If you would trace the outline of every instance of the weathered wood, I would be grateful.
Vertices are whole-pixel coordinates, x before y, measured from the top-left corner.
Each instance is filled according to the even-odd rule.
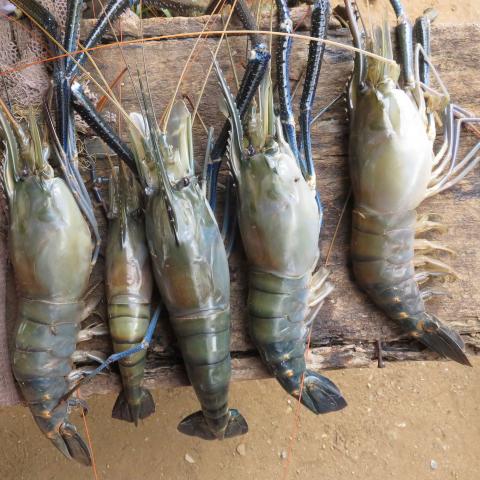
[[[118,21],[113,24],[114,30],[106,33],[105,40],[110,41],[121,38],[127,40],[139,38],[142,34],[144,38],[172,35],[188,32],[202,32],[207,24],[206,30],[213,31],[218,31],[223,29],[228,15],[224,13],[223,15],[217,14],[209,16],[185,17],[170,17],[168,18],[158,17],[142,20],[131,11],[127,11]],[[295,28],[302,26],[306,28],[310,28],[310,18],[311,6],[303,5],[292,9],[291,16]],[[270,30],[270,11],[262,13],[258,26],[260,30]],[[82,21],[81,39],[85,40],[89,31],[95,24],[96,20],[92,19]],[[229,29],[242,28],[242,26],[238,19],[234,15],[231,20]],[[273,21],[274,27],[276,24],[276,14]]]
[[[11,369],[9,367],[10,361],[9,357],[8,340],[11,335],[11,327],[14,322],[7,322],[7,286],[7,270],[8,254],[6,220],[6,202],[2,192],[0,195],[0,288],[0,405],[7,405],[16,403],[20,400],[17,391]]]
[[[314,125],[312,135],[319,186],[325,207],[325,215],[321,241],[322,259],[326,258],[336,290],[326,302],[315,323],[310,351],[307,360],[312,369],[372,366],[376,364],[375,340],[381,339],[384,346],[383,355],[388,360],[427,359],[438,358],[414,342],[405,340],[395,325],[376,309],[358,289],[352,279],[349,264],[350,205],[339,221],[350,189],[346,155],[347,122],[343,104],[337,104]],[[429,302],[430,311],[460,331],[471,354],[480,349],[480,292],[476,276],[480,271],[480,254],[477,238],[480,234],[480,191],[474,173],[453,189],[424,202],[418,213],[435,212],[450,229],[441,239],[459,253],[449,262],[459,274],[459,281],[446,285],[453,296]],[[95,52],[95,60],[109,83],[124,69],[123,60],[125,56],[135,76],[145,59],[155,109],[159,118],[172,95],[184,64],[195,41],[194,37],[180,40],[152,41],[139,45],[115,46]],[[433,30],[433,60],[456,102],[468,109],[479,111],[480,85],[480,58],[473,55],[480,33],[480,25],[469,25],[461,27],[437,25]],[[230,262],[231,280],[233,380],[243,380],[268,376],[248,338],[246,318],[246,262],[238,244]],[[148,387],[184,385],[187,381],[167,318],[162,318],[154,343],[149,353],[146,380]],[[351,54],[344,50],[328,46],[325,56],[315,110],[319,109],[341,93],[351,69]],[[211,60],[211,52],[219,40],[211,38],[201,41],[194,62],[188,70],[180,89],[180,95],[187,95],[195,102]],[[144,33],[150,36],[187,31],[204,28],[205,16],[192,19],[154,19],[144,21]],[[217,131],[224,120],[218,108],[219,88],[212,74],[199,109],[200,116],[206,125],[215,124]],[[82,388],[82,394],[105,393],[119,388],[118,375],[101,375],[90,384]],[[297,41],[293,48],[291,78],[295,83],[305,66],[307,44]],[[125,75],[121,89],[122,103],[126,111],[139,110],[131,80]],[[233,36],[230,41],[235,62],[240,74],[246,51],[246,38]],[[194,126],[196,159],[201,163],[207,136],[198,120]],[[234,79],[226,47],[221,47],[218,59],[234,91]],[[97,338],[78,347],[111,352],[109,338]],[[344,29],[332,29],[330,38],[347,43],[349,38]],[[122,26],[123,35],[133,38],[138,34],[138,29]],[[306,8],[294,9],[295,18],[300,19],[305,16]],[[102,261],[95,270],[95,282],[102,277]],[[10,402],[0,385],[0,404]],[[88,141],[89,151],[99,149],[98,142]],[[104,316],[106,306],[101,302],[97,313]],[[9,367],[0,361],[0,372],[5,372]],[[101,173],[105,166],[99,158],[97,166]],[[101,228],[105,228],[105,219],[100,215]],[[268,22],[264,19],[262,28],[268,28]],[[338,223],[339,227],[335,240],[334,233]],[[14,321],[10,315],[9,326]]]

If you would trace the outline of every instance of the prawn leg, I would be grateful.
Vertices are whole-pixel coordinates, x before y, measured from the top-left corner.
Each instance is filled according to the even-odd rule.
[[[400,1],[398,0],[389,0],[397,18],[397,24],[395,28],[398,43],[401,57],[401,66],[404,85],[405,89],[412,89],[415,83],[413,65],[413,50],[412,46],[413,30],[412,26]]]
[[[297,138],[292,103],[290,81],[289,75],[290,71],[289,67],[292,44],[293,40],[291,36],[281,36],[278,41],[276,58],[277,62],[277,77],[280,112],[280,118],[282,125],[285,138],[290,147],[296,159],[300,159],[300,156],[297,143]],[[277,12],[279,28],[282,33],[289,34],[293,33],[293,23],[290,17],[290,11],[286,0],[276,0]],[[301,164],[304,171],[306,167]],[[312,21],[313,19],[313,11],[312,13]]]
[[[253,46],[250,52],[246,69],[235,100],[237,108],[242,119],[245,117],[248,108],[257,91],[259,86],[267,71],[271,57],[266,45],[260,35],[251,32],[250,39]],[[207,175],[209,179],[209,191],[216,192],[217,188],[218,177],[222,162],[222,158],[226,151],[230,129],[230,124],[227,120],[223,126],[222,130],[213,147],[210,155],[211,161],[208,166]],[[245,1],[246,0],[238,0],[235,7],[237,15],[240,19],[246,30],[252,31],[257,29],[256,23]],[[215,193],[209,194],[209,201],[213,210],[215,210],[216,204],[216,197]]]
[[[314,163],[313,160],[311,140],[312,109],[315,98],[325,48],[325,44],[315,41],[311,41],[309,45],[309,50],[307,68],[300,105],[300,117],[301,145],[303,153],[305,173],[307,183],[316,184]],[[314,4],[312,11],[311,20],[312,26],[310,35],[314,38],[326,39],[330,12],[330,2],[327,0],[317,0]]]
[[[83,47],[83,51],[75,57],[69,56],[65,62],[61,60],[65,66],[61,91],[63,104],[69,104],[69,95],[73,95],[73,106],[84,120],[107,144],[133,171],[135,167],[135,160],[133,152],[120,138],[97,111],[93,105],[85,95],[82,87],[75,79],[79,72],[80,68],[86,61],[88,57],[86,51],[95,47],[101,40],[105,32],[112,24],[127,8],[138,4],[139,0],[111,0],[105,8],[89,35]],[[259,35],[251,32],[250,37],[253,45],[238,96],[239,107],[246,108],[254,94],[269,62],[270,56],[264,43]],[[13,2],[41,25],[47,25],[47,29],[51,34],[55,33],[54,38],[58,41],[58,29],[50,27],[50,23],[45,23],[45,20],[50,20],[54,17],[47,16],[48,12],[39,4],[33,0],[18,0]],[[80,8],[83,3],[75,0],[68,10],[71,15],[68,25],[65,50],[69,53],[75,50],[80,20]],[[235,12],[247,31],[256,30],[256,23],[245,0],[228,0],[235,7]],[[214,149],[219,159],[225,151],[228,135],[228,129],[224,128]],[[155,4],[155,0],[143,2]],[[66,121],[62,121],[62,125],[66,126]]]

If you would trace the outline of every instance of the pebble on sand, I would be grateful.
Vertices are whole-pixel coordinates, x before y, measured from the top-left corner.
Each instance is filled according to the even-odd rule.
[[[246,454],[246,445],[242,443],[236,447],[236,449],[237,453],[242,456],[245,456]]]
[[[191,464],[194,464],[195,462],[194,458],[190,455],[187,453],[186,453],[184,458],[186,459],[184,460]]]

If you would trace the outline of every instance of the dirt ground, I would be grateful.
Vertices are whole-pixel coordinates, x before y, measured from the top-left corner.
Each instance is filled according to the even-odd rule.
[[[296,406],[274,380],[241,382],[232,385],[231,402],[248,420],[250,431],[245,437],[219,442],[207,442],[184,436],[176,431],[176,425],[184,417],[198,408],[191,388],[169,389],[154,392],[158,412],[137,427],[109,418],[115,395],[98,396],[89,400],[90,412],[87,419],[95,456],[98,478],[104,480],[158,479],[179,480],[291,480],[299,478],[393,480],[476,480],[480,466],[480,359],[474,359],[474,368],[467,368],[448,362],[388,364],[383,370],[378,368],[328,372],[329,376],[340,388],[349,402],[348,408],[338,413],[317,417],[302,408],[298,418]],[[75,480],[95,478],[92,469],[79,466],[64,459],[38,431],[28,411],[24,407],[1,408],[0,479],[5,480]],[[82,418],[76,413],[72,418],[83,432]]]
[[[107,480],[167,479],[238,480],[283,480],[300,478],[382,480],[474,480],[480,477],[480,358],[475,358],[473,369],[446,362],[388,364],[385,369],[364,369],[328,372],[329,377],[339,386],[349,403],[348,408],[338,413],[317,417],[296,406],[273,379],[232,384],[231,402],[248,420],[250,431],[245,437],[218,442],[206,442],[184,436],[177,432],[176,425],[184,417],[198,408],[191,388],[167,389],[154,392],[157,413],[136,427],[109,418],[115,395],[93,397],[89,401],[90,410],[87,421],[94,452],[98,479]],[[0,409],[0,480],[71,480],[96,478],[93,470],[65,460],[40,433],[26,408],[18,406]],[[439,11],[439,22],[480,22],[480,0],[412,0],[405,3],[412,18],[431,5]],[[83,419],[76,412],[71,418],[84,435]]]
[[[417,17],[423,13],[425,9],[433,7],[438,13],[437,21],[443,23],[470,23],[480,20],[480,1],[476,0],[401,0],[409,17],[413,19]],[[370,7],[372,12],[383,14],[387,9],[389,17],[393,18],[393,13],[386,0],[370,0]],[[367,11],[367,0],[356,0],[362,10],[362,14]],[[339,4],[344,4],[344,0],[331,0],[332,7]]]

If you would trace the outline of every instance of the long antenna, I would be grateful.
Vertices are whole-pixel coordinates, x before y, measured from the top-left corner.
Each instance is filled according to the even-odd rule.
[[[197,101],[192,117],[192,124],[195,120],[195,118],[202,98],[211,72],[220,48],[223,39],[225,35],[236,6],[238,0],[234,0],[234,1],[230,8],[231,8],[229,15],[225,23],[224,29],[221,32],[221,36],[214,53],[213,54],[213,58],[208,70]]]
[[[321,39],[302,34],[281,32],[266,30],[235,30],[214,30],[206,32],[191,31],[182,33],[153,36],[143,40],[139,39],[126,40],[107,44],[102,44],[86,49],[81,49],[67,53],[63,48],[64,53],[46,58],[26,63],[19,67],[3,70],[0,74],[2,76],[21,71],[35,65],[52,62],[59,59],[77,55],[83,53],[87,53],[114,47],[119,43],[122,45],[133,45],[143,42],[141,41],[149,42],[173,39],[194,38],[204,35],[207,37],[214,37],[222,35],[243,36],[254,34],[284,37],[289,37],[305,41],[314,41],[343,50],[361,54],[386,64],[397,65],[396,61],[381,56],[367,50],[350,45],[327,39]],[[81,65],[78,66],[86,76],[95,84],[105,93],[105,91],[85,68]]]
[[[165,130],[176,98],[191,60],[196,49],[199,43],[209,24],[213,18],[213,16],[217,11],[222,9],[225,4],[226,0],[218,0],[202,30],[198,36],[192,49],[185,63],[178,81],[174,92],[170,101],[167,108],[163,122],[163,130]],[[195,119],[195,114],[192,120],[192,125]],[[208,31],[206,36],[208,36]],[[233,13],[233,6],[232,11]]]

